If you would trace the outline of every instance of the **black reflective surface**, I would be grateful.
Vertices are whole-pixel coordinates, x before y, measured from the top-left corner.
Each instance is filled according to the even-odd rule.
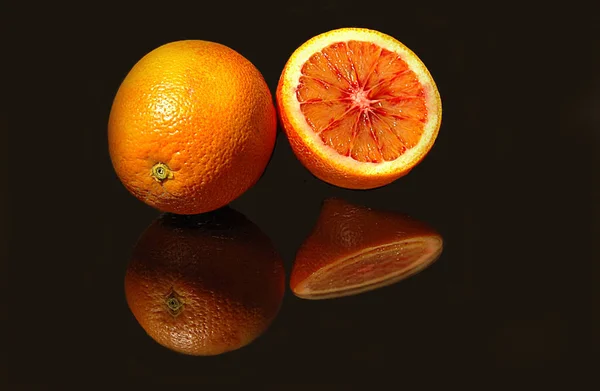
[[[136,389],[149,385],[213,387],[223,384],[270,389],[344,389],[370,384],[376,389],[409,387],[417,383],[437,388],[455,385],[476,389],[535,389],[550,384],[575,389],[597,389],[593,375],[598,363],[600,278],[598,237],[598,146],[600,131],[600,20],[590,7],[573,2],[557,7],[479,5],[383,2],[370,3],[333,0],[281,3],[277,6],[252,2],[207,5],[203,3],[128,6],[104,3],[70,6],[53,2],[37,7],[9,2],[0,5],[4,78],[0,122],[3,134],[2,251],[3,298],[2,380],[12,389],[91,389],[126,384]],[[141,56],[161,44],[178,39],[206,39],[226,44],[251,60],[263,74],[273,93],[287,58],[297,46],[318,33],[344,26],[370,27],[396,37],[419,55],[431,72],[440,91],[444,109],[439,137],[428,157],[407,176],[381,189],[354,191],[333,187],[313,177],[295,158],[283,133],[279,132],[273,157],[259,183],[231,204],[270,238],[286,269],[286,289],[279,313],[265,333],[239,350],[212,357],[189,357],[162,347],[144,332],[126,305],[124,275],[138,237],[159,214],[130,195],[116,178],[108,157],[106,126],[112,100],[123,77]],[[301,300],[290,293],[288,281],[295,254],[315,224],[324,198],[338,197],[359,205],[405,213],[434,227],[445,240],[441,258],[420,273],[393,285],[354,296],[318,301]]]

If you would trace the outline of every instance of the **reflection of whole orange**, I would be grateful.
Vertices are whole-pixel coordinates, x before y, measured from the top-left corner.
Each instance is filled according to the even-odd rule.
[[[283,265],[268,237],[242,215],[225,207],[207,215],[191,216],[164,215],[153,223],[144,233],[135,247],[125,278],[125,291],[128,304],[135,317],[145,331],[160,344],[178,352],[194,355],[214,355],[237,349],[248,344],[264,332],[278,312],[283,297],[285,280]]]
[[[351,204],[339,199],[332,198],[325,201],[318,220],[311,234],[298,250],[291,275],[290,284],[292,291],[299,297],[310,299],[318,299],[338,297],[364,292],[388,285],[406,278],[425,268],[438,258],[442,251],[443,243],[442,237],[430,226],[401,213],[376,210]]]
[[[181,214],[194,214],[214,210],[231,202],[254,184],[262,174],[272,153],[276,134],[276,115],[271,94],[260,72],[244,57],[230,48],[217,43],[195,40],[171,42],[150,52],[135,65],[123,81],[113,102],[108,125],[109,151],[115,171],[127,189],[139,199],[160,210]]]

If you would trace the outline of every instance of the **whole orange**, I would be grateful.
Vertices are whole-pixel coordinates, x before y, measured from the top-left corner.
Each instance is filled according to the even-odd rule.
[[[214,210],[234,200],[257,182],[264,170],[273,151],[276,134],[276,114],[271,93],[262,75],[250,61],[232,49],[218,43],[198,40],[185,40],[168,43],[153,50],[137,62],[120,85],[111,109],[108,126],[109,151],[113,166],[122,183],[136,197],[151,206],[162,211],[183,214],[194,214]]]

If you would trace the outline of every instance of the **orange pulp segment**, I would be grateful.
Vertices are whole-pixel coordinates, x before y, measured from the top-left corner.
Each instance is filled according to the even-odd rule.
[[[372,162],[393,161],[418,143],[422,135],[427,118],[425,92],[416,75],[399,55],[370,42],[351,40],[344,42],[336,42],[313,54],[302,67],[296,94],[302,112],[313,131],[317,133],[322,141],[343,156],[348,156],[359,162]]]

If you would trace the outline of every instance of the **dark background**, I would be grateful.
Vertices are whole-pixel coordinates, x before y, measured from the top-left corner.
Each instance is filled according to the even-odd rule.
[[[499,3],[489,4],[321,0],[271,4],[255,2],[121,3],[0,2],[2,168],[2,314],[2,381],[12,389],[110,388],[126,383],[131,386],[192,384],[213,390],[215,384],[257,385],[259,389],[347,389],[361,385],[405,387],[419,382],[426,386],[486,389],[538,389],[543,385],[565,385],[576,390],[598,368],[600,276],[598,244],[598,147],[600,130],[600,18],[590,5],[569,1],[558,6]],[[392,286],[353,297],[321,301],[298,300],[288,289],[280,313],[266,333],[244,349],[215,357],[187,357],[162,348],[145,334],[128,309],[123,290],[124,271],[137,238],[159,213],[131,197],[116,177],[109,160],[106,135],[109,110],[119,84],[136,61],[156,47],[179,38],[218,41],[241,53],[257,66],[274,92],[281,70],[294,49],[311,37],[334,28],[350,26],[373,28],[396,37],[414,51],[429,68],[440,90],[444,110],[439,138],[427,158],[407,176],[386,187],[367,192],[335,188],[313,177],[295,158],[283,133],[279,133],[273,158],[259,183],[230,205],[259,226],[272,240],[290,272],[295,253],[316,221],[322,200],[333,195],[369,207],[405,212],[436,227],[446,241],[442,258],[420,274]]]

